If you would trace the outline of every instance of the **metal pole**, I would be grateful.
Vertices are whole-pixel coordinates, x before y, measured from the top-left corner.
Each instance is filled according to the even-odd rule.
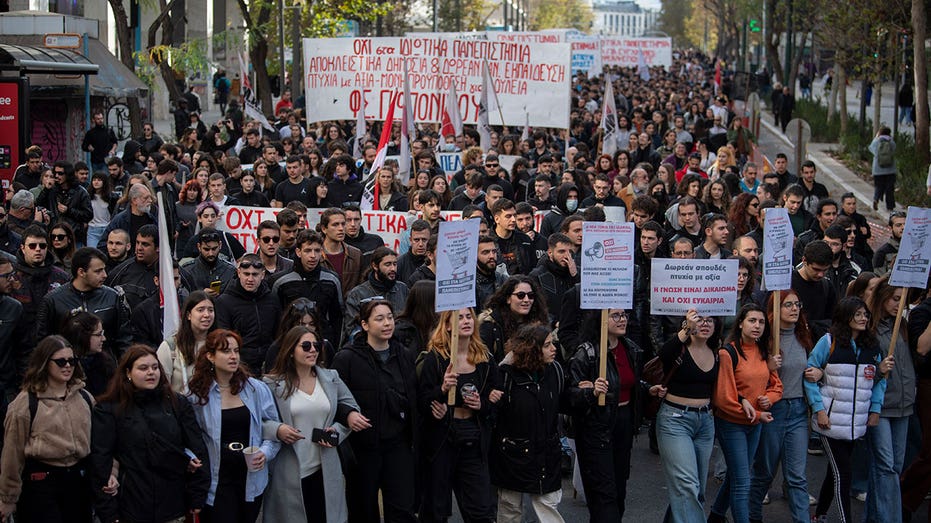
[[[277,4],[279,16],[278,23],[279,51],[279,64],[280,68],[279,79],[279,97],[285,88],[285,82],[284,80],[286,68],[284,50],[285,50],[284,43],[284,9],[283,0],[277,0]]]
[[[85,73],[84,76],[84,94],[85,116],[85,127],[88,132],[91,128],[91,117],[89,75]],[[89,52],[88,35],[85,31],[82,36],[83,53],[85,57],[89,57]],[[87,152],[85,155],[85,160],[88,166],[92,166],[91,157],[91,153]]]
[[[432,5],[432,31],[437,33],[438,27],[438,0],[433,0]]]
[[[900,37],[897,33],[893,40],[893,68],[895,80],[893,98],[893,106],[894,110],[893,119],[893,138],[897,134],[898,130],[899,117],[898,94],[900,87],[901,75],[899,69],[899,57],[898,48]]]
[[[302,9],[300,5],[295,5],[287,8],[292,11],[293,18],[292,31],[292,59],[291,84],[292,101],[297,99],[302,91],[303,75],[303,58],[300,26]]]

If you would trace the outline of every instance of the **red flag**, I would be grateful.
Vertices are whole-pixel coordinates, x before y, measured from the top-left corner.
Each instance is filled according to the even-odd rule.
[[[380,138],[376,156],[369,173],[369,179],[364,182],[364,189],[362,198],[360,202],[360,208],[363,210],[373,210],[377,204],[379,195],[379,185],[377,182],[377,172],[384,164],[387,154],[387,147],[390,140],[394,117],[394,110],[400,94],[396,93],[391,99],[388,112]]]
[[[720,91],[722,81],[721,72],[721,62],[717,60],[715,67],[714,81],[715,87],[715,95]]]

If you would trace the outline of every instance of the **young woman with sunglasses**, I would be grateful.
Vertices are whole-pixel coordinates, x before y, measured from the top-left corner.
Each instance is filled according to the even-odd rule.
[[[650,388],[650,394],[663,399],[656,417],[657,440],[669,497],[668,520],[677,523],[704,521],[705,515],[703,505],[714,434],[714,424],[711,408],[711,402],[718,373],[718,360],[716,351],[719,346],[718,323],[714,317],[701,317],[695,309],[690,309],[686,314],[679,331],[661,346],[658,353],[665,375],[670,377],[665,385],[655,385]]]
[[[108,389],[94,410],[92,428],[92,478],[96,501],[96,514],[102,523],[130,522],[139,523],[181,522],[188,515],[197,515],[204,506],[211,482],[209,470],[203,466],[209,460],[201,429],[190,404],[183,396],[173,392],[154,352],[145,345],[132,345],[123,355]],[[114,479],[114,467],[118,467],[118,483]]]
[[[75,235],[70,225],[64,222],[60,221],[51,226],[49,235],[51,242],[51,251],[54,255],[55,260],[54,264],[66,271],[70,272],[71,268],[71,260],[76,248],[76,242]]]
[[[263,438],[263,423],[278,422],[278,413],[269,388],[261,381],[250,377],[248,370],[241,364],[240,351],[242,340],[238,334],[230,330],[218,329],[208,335],[204,350],[198,354],[188,396],[198,422],[204,430],[204,441],[208,451],[211,476],[211,484],[201,517],[204,522],[255,523],[262,505],[262,496],[269,479],[268,470],[265,465],[277,455],[281,443],[268,438]],[[244,450],[255,447],[259,450],[254,454],[252,463],[247,465],[244,455]]]
[[[271,466],[272,473],[267,491],[263,520],[269,523],[299,521],[322,523],[329,521],[347,521],[347,511],[343,470],[336,447],[352,431],[371,427],[367,419],[359,413],[359,408],[348,389],[336,372],[325,368],[322,356],[322,342],[312,329],[299,325],[288,330],[283,339],[283,347],[265,381],[272,390],[281,418],[280,422],[266,423],[266,434],[283,443],[277,459]],[[333,436],[332,442],[321,436]]]
[[[471,307],[455,311],[440,312],[439,322],[430,339],[427,352],[422,361],[418,384],[418,400],[422,420],[422,445],[424,473],[422,504],[419,513],[422,523],[445,522],[452,514],[451,496],[454,491],[465,521],[490,522],[495,521],[488,462],[493,404],[501,397],[498,388],[498,369],[478,335],[475,316]],[[454,369],[451,361],[452,321],[458,322],[458,350]],[[450,389],[455,391],[455,406],[446,406]]]
[[[640,425],[638,403],[641,395],[640,378],[643,366],[642,350],[627,336],[628,324],[628,312],[622,309],[608,309],[606,378],[599,377],[599,353],[601,325],[601,314],[590,314],[583,329],[588,340],[579,346],[569,363],[569,399],[576,436],[576,446],[579,467],[591,521],[600,522],[620,522],[624,516],[634,428]],[[598,406],[598,396],[605,395],[605,406]]]
[[[883,358],[875,333],[870,327],[870,312],[865,302],[858,298],[848,296],[835,305],[830,331],[817,342],[808,359],[808,366],[823,371],[824,377],[817,383],[808,382],[804,384],[807,399],[812,412],[811,427],[819,436],[829,461],[818,499],[815,515],[819,522],[827,520],[827,514],[837,492],[842,521],[853,521],[850,509],[851,461],[855,441],[866,434],[868,426],[874,427],[879,424],[887,382],[883,377],[894,365],[892,357]]]
[[[91,423],[93,399],[84,389],[84,374],[71,346],[63,337],[53,335],[45,338],[33,349],[23,381],[22,390],[8,407],[5,423],[3,449],[0,458],[0,516],[6,522],[15,509],[17,521],[90,523],[92,504],[86,459],[91,450]],[[115,483],[114,478],[108,486],[111,493]]]
[[[361,305],[359,315],[362,331],[355,336],[352,344],[337,352],[332,366],[342,378],[370,422],[371,426],[353,434],[348,440],[356,459],[347,469],[347,498],[350,521],[374,523],[380,520],[379,491],[381,495],[385,521],[400,522],[413,522],[416,508],[414,447],[419,418],[417,406],[417,388],[414,358],[394,338],[394,314],[390,302],[382,300],[372,300]]]
[[[523,274],[509,277],[487,301],[487,308],[479,316],[479,332],[483,343],[499,363],[505,357],[505,344],[510,334],[515,332],[522,325],[537,322],[546,324],[549,320],[544,297],[536,282]]]

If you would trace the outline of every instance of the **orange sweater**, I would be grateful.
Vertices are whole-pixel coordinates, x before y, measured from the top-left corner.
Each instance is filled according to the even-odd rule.
[[[758,346],[753,343],[741,345],[746,359],[738,357],[736,372],[729,351],[723,348],[719,350],[720,366],[713,401],[715,408],[715,415],[730,422],[740,424],[750,424],[741,405],[741,399],[748,399],[756,411],[766,410],[759,405],[758,397],[765,395],[773,405],[782,398],[782,384],[776,372],[770,372],[767,361],[762,359]],[[753,423],[759,423],[759,416]]]

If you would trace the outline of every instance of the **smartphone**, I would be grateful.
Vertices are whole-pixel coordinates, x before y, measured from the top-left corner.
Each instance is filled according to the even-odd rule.
[[[315,443],[326,442],[336,447],[339,443],[339,434],[336,432],[330,432],[317,428],[313,428],[312,434],[311,441]]]
[[[221,290],[221,288],[222,282],[218,280],[210,282],[210,289],[219,294]]]

